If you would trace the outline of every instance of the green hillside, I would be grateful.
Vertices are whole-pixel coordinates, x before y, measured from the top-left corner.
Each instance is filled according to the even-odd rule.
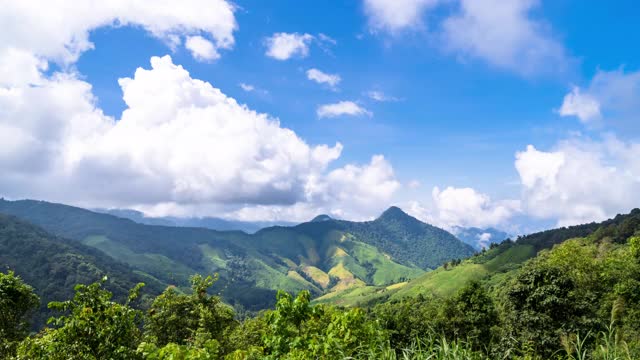
[[[212,289],[230,303],[254,310],[272,306],[277,289],[292,292],[308,289],[315,296],[367,286],[384,286],[412,279],[450,259],[465,258],[473,253],[473,249],[445,231],[421,222],[396,208],[390,208],[376,220],[362,223],[334,220],[329,217],[292,227],[270,227],[249,235],[240,231],[217,231],[201,228],[158,226],[138,224],[130,220],[65,205],[30,200],[18,201],[0,200],[0,213],[8,213],[37,225],[49,232],[95,249],[131,267],[139,277],[162,284],[172,284],[183,290],[187,290],[189,277],[196,273],[206,274],[219,273],[220,279]]]
[[[640,210],[634,209],[629,215],[619,215],[612,219],[599,223],[592,223],[549,230],[520,237],[515,241],[507,240],[499,244],[493,244],[489,250],[477,254],[456,264],[451,263],[413,279],[386,286],[370,286],[326,294],[314,300],[318,303],[324,303],[328,302],[346,306],[359,306],[368,305],[388,300],[398,300],[419,295],[433,295],[445,297],[451,296],[471,281],[482,281],[490,285],[498,283],[514,270],[518,269],[528,260],[535,257],[540,251],[548,249],[569,239],[590,236],[596,238],[610,237],[614,242],[622,242],[634,234],[635,230],[640,228]]]
[[[95,249],[76,242],[53,236],[37,227],[19,220],[14,217],[0,214],[0,268],[3,272],[8,269],[13,271],[34,287],[41,300],[39,309],[33,324],[38,327],[43,325],[51,313],[47,308],[47,302],[64,300],[73,295],[73,287],[79,283],[90,283],[98,280],[107,275],[109,279],[107,286],[119,300],[125,298],[129,290],[138,282],[146,282],[148,294],[159,294],[167,285],[137,273],[129,266],[117,261]]]

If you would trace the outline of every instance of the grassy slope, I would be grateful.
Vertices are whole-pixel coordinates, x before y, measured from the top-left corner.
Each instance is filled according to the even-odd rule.
[[[329,302],[345,306],[358,306],[385,300],[392,300],[424,294],[433,294],[441,296],[449,296],[453,294],[471,280],[481,280],[490,281],[495,277],[499,277],[506,272],[517,268],[523,263],[535,255],[536,251],[532,245],[525,244],[493,249],[485,255],[465,260],[459,265],[446,270],[442,267],[405,282],[384,286],[369,286],[357,289],[349,289],[339,292],[327,294],[316,299],[317,303]]]
[[[155,278],[159,278],[166,283],[175,284],[188,284],[189,277],[195,273],[194,269],[190,268],[163,255],[155,253],[137,253],[120,243],[115,242],[104,236],[98,235],[86,237],[82,242],[85,245],[99,249],[111,257],[138,269],[140,273],[149,275]]]

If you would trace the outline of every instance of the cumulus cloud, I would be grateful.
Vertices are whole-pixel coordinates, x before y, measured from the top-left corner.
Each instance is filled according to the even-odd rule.
[[[250,221],[261,219],[268,219],[272,220],[284,218],[305,221],[320,213],[326,213],[338,218],[343,218],[357,220],[370,220],[386,208],[396,192],[401,186],[395,177],[394,171],[390,163],[381,155],[374,155],[368,164],[363,165],[349,164],[343,167],[330,171],[325,177],[315,179],[314,185],[308,188],[307,197],[309,201],[298,203],[292,206],[258,206],[246,207],[233,212],[229,217]]]
[[[206,39],[201,36],[189,36],[186,41],[185,46],[191,53],[193,57],[197,60],[202,61],[211,61],[219,58],[220,56],[215,47],[213,43]]]
[[[625,72],[623,68],[613,71],[598,71],[586,89],[575,87],[565,96],[559,112],[561,116],[577,116],[582,123],[591,123],[604,117],[610,120],[635,121],[640,114],[640,71],[634,72]]]
[[[612,134],[596,140],[579,136],[561,141],[548,150],[541,150],[531,145],[516,153],[515,168],[520,178],[521,192],[519,200],[495,200],[471,188],[433,188],[431,204],[414,201],[407,203],[408,212],[424,221],[449,229],[454,226],[482,228],[492,226],[510,229],[515,232],[523,231],[523,225],[537,222],[539,226],[547,226],[554,222],[556,226],[566,226],[604,220],[621,213],[626,213],[640,204],[640,143],[622,140]]]
[[[484,227],[495,226],[501,224],[510,218],[520,210],[520,203],[516,200],[509,200],[493,201],[488,195],[478,192],[474,189],[470,188],[460,188],[448,187],[442,190],[435,186],[432,192],[432,197],[434,205],[434,215],[438,220],[438,222],[448,228],[453,226],[472,227]]]
[[[442,19],[434,28],[433,34],[441,39],[441,47],[460,58],[478,58],[497,68],[503,69],[527,76],[563,72],[572,61],[563,46],[553,35],[549,25],[543,21],[533,17],[532,12],[539,4],[539,0],[363,0],[364,8],[370,27],[373,31],[383,31],[394,34],[401,30],[421,27],[426,13],[439,7],[444,9]]]
[[[331,213],[343,211],[361,216],[377,206],[361,199],[381,201],[395,191],[393,169],[383,158],[374,157],[370,165],[351,164],[334,170],[330,166],[341,154],[343,145],[309,145],[289,129],[282,127],[276,118],[249,109],[210,84],[194,78],[168,56],[151,58],[151,68],[139,68],[132,77],[119,79],[126,108],[119,119],[108,116],[99,108],[91,87],[73,65],[81,54],[95,45],[88,39],[91,31],[104,26],[135,26],[164,41],[173,49],[183,44],[198,60],[213,60],[219,56],[219,50],[233,47],[233,33],[237,27],[231,3],[223,0],[185,0],[177,12],[173,1],[162,0],[152,3],[116,0],[107,3],[95,1],[76,3],[62,1],[45,3],[13,2],[0,8],[0,20],[5,27],[0,36],[0,139],[3,149],[0,153],[0,187],[3,195],[12,198],[36,198],[94,207],[129,207],[147,210],[152,214],[205,215],[232,213],[236,211],[258,212],[263,208],[279,208],[285,213],[322,208]],[[355,187],[345,179],[335,179],[335,172],[351,175],[351,181],[364,183],[382,195],[367,196],[366,189],[351,191],[353,198],[345,197],[342,187]],[[59,64],[54,72],[48,73],[51,60]],[[245,90],[258,91],[253,85],[242,84]],[[370,184],[378,178],[381,184]]]
[[[352,101],[341,101],[337,103],[321,105],[317,110],[317,116],[320,118],[330,118],[347,115],[348,116],[359,116],[363,115],[372,116],[371,112]]]
[[[105,1],[76,1],[64,0],[43,2],[23,1],[13,1],[3,4],[0,14],[0,21],[3,25],[3,30],[0,34],[0,43],[3,49],[14,49],[25,50],[41,58],[52,60],[62,64],[70,64],[76,61],[81,53],[94,47],[89,38],[90,31],[105,26],[138,26],[154,36],[174,46],[187,36],[205,34],[210,38],[214,51],[231,48],[234,43],[233,33],[237,27],[234,12],[234,6],[226,0],[186,0],[180,3],[180,9],[176,12],[175,1],[163,0],[151,2],[123,0]]]
[[[422,23],[421,19],[425,11],[434,7],[442,1],[439,0],[364,0],[364,9],[368,19],[369,27],[374,31],[385,31],[393,33],[405,29],[419,27]]]
[[[574,87],[571,92],[564,97],[563,103],[558,113],[562,116],[577,116],[582,122],[587,123],[592,121],[601,117],[600,104],[598,100],[591,95],[581,93],[580,88]]]
[[[137,203],[171,201],[179,203],[200,202],[294,203],[304,197],[309,178],[322,172],[330,162],[340,155],[342,145],[309,147],[290,130],[281,128],[277,120],[250,110],[207,83],[190,77],[186,70],[173,64],[170,57],[152,58],[150,70],[138,68],[133,78],[119,79],[127,108],[119,121],[106,117],[95,107],[88,83],[69,77],[56,78],[30,91],[2,97],[11,111],[0,122],[27,141],[18,142],[9,153],[19,153],[39,158],[42,163],[38,170],[56,172],[57,167],[65,171],[58,176],[69,181],[82,183],[81,192],[97,201],[107,201],[127,192],[128,200]],[[7,173],[22,173],[23,165],[11,167]],[[44,106],[34,106],[30,99],[38,97]],[[109,183],[102,186],[92,186],[93,181]],[[11,108],[10,104],[30,104]],[[58,115],[51,120],[49,113]],[[9,189],[17,185],[5,184]],[[17,124],[16,118],[25,119]]]
[[[448,50],[461,55],[479,58],[496,67],[501,68],[525,75],[530,75],[542,73],[554,73],[565,69],[569,61],[564,48],[552,35],[548,25],[541,21],[534,19],[531,15],[532,10],[540,3],[536,0],[459,0],[460,12],[453,15],[443,21],[443,34],[445,46]]]
[[[406,207],[408,213],[425,222],[447,229],[452,230],[458,227],[478,227],[483,228],[496,226],[505,227],[510,219],[521,212],[519,200],[493,200],[487,195],[479,192],[472,188],[462,188],[448,187],[443,190],[435,186],[432,191],[432,196],[430,205],[417,201],[410,201]]]
[[[486,233],[486,232],[477,235],[478,242],[482,248],[487,248],[490,246],[491,242],[492,234],[490,233]]]
[[[541,151],[530,145],[526,150],[517,153],[515,165],[523,186],[523,205],[528,214],[541,218],[556,219],[559,226],[570,225],[593,221],[600,221],[620,213],[627,212],[640,204],[640,148],[640,144],[622,141],[613,136],[609,136],[600,141],[578,138],[562,141],[549,151]]]
[[[199,208],[242,209],[247,212],[273,208],[323,209],[361,216],[388,199],[398,187],[390,164],[381,156],[375,156],[369,165],[350,165],[329,171],[328,165],[341,155],[342,144],[310,146],[289,129],[281,127],[277,119],[256,112],[240,104],[206,82],[192,78],[184,68],[174,64],[169,56],[151,58],[151,69],[138,68],[133,77],[119,80],[127,108],[118,121],[105,115],[96,106],[89,84],[68,74],[55,74],[51,79],[41,76],[39,86],[0,92],[0,136],[5,148],[0,156],[0,167],[3,172],[0,187],[14,197],[32,197],[105,206],[130,206],[162,212],[195,211]]]
[[[314,40],[314,36],[309,34],[289,33],[280,32],[282,33],[276,33],[266,39],[265,44],[267,48],[266,55],[277,60],[287,60],[293,57],[299,57],[303,58],[308,56],[310,43]]]
[[[320,84],[325,84],[334,89],[341,81],[341,77],[337,74],[331,74],[325,73],[315,68],[307,70],[306,74],[308,79],[316,82]]]

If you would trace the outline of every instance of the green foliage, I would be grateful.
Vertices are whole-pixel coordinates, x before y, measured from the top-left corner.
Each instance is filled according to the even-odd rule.
[[[482,344],[489,344],[492,338],[492,329],[499,324],[498,315],[491,297],[482,285],[476,281],[472,281],[458,292],[455,296],[447,301],[443,310],[444,316],[442,320],[443,326],[446,330],[443,332],[450,338],[468,340],[479,346]]]
[[[156,344],[144,342],[139,345],[138,352],[144,359],[155,360],[173,360],[177,359],[192,360],[212,360],[219,359],[219,355],[220,351],[218,341],[211,339],[197,346],[191,344],[187,345],[180,345],[173,343],[169,343],[162,347],[158,347]]]
[[[521,343],[531,344],[535,352],[550,357],[556,349],[560,348],[560,334],[565,333],[586,332],[579,322],[581,317],[585,313],[584,305],[577,296],[575,282],[565,273],[556,267],[537,266],[533,264],[522,269],[507,291],[506,298],[508,310],[507,325],[507,331],[511,332],[513,337]]]
[[[635,236],[630,238],[629,239],[628,241],[629,243],[632,255],[637,258],[640,258],[640,236]]]
[[[142,313],[129,307],[129,303],[137,298],[139,291],[143,284],[139,284],[131,290],[129,298],[126,304],[121,304],[111,301],[112,294],[103,288],[103,284],[108,279],[89,285],[76,285],[75,290],[75,295],[73,299],[65,302],[51,302],[48,307],[69,314],[48,320],[55,328],[46,329],[35,337],[27,339],[19,346],[17,359],[132,359],[139,358],[136,349],[141,337],[139,328]]]
[[[108,275],[110,280],[105,284],[114,294],[114,298],[119,301],[126,301],[128,294],[128,290],[140,282],[148,283],[147,290],[154,295],[160,293],[164,287],[158,281],[141,276],[125,265],[96,250],[73,241],[51,235],[39,228],[10,216],[0,215],[0,268],[7,268],[12,270],[34,288],[36,293],[42,299],[39,310],[33,313],[32,330],[40,329],[54,312],[46,307],[50,301],[60,301],[71,298],[74,294],[73,288],[77,284],[85,284],[95,282]]]
[[[149,310],[145,323],[145,334],[149,342],[162,346],[169,344],[203,346],[207,348],[218,348],[220,343],[224,343],[226,334],[236,325],[233,310],[227,305],[221,302],[218,296],[207,295],[207,291],[218,278],[209,276],[204,278],[199,275],[191,277],[192,293],[188,295],[178,293],[175,287],[170,287],[154,300]],[[179,349],[174,346],[170,349]],[[216,346],[212,345],[214,339]]]
[[[275,310],[267,313],[265,317],[268,327],[264,340],[266,359],[279,359],[283,358],[298,359],[321,358],[325,359],[344,358],[355,356],[360,353],[380,348],[386,340],[383,332],[376,322],[367,321],[365,312],[361,309],[342,310],[321,305],[310,306],[310,293],[301,291],[295,298],[285,292],[279,292]]]
[[[39,299],[30,286],[25,284],[20,277],[17,276],[11,271],[5,274],[0,271],[0,358],[6,358],[13,354],[17,343],[23,339],[28,335],[28,317],[31,311],[35,309],[39,303]]]
[[[404,349],[408,348],[415,343],[416,339],[422,339],[436,332],[435,329],[439,327],[440,310],[443,304],[443,300],[432,297],[425,297],[421,295],[413,298],[406,298],[399,301],[389,302],[377,305],[373,310],[370,315],[371,320],[377,320],[388,333],[390,341],[390,346],[395,349]]]

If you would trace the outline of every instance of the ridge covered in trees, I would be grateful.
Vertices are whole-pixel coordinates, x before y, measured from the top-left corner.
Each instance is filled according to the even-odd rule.
[[[201,228],[144,225],[130,220],[66,205],[30,200],[14,201],[0,200],[0,212],[11,215],[40,227],[56,237],[67,240],[64,244],[89,249],[123,265],[137,276],[134,282],[143,281],[158,294],[166,285],[174,285],[183,291],[189,290],[189,277],[196,273],[219,273],[219,278],[212,290],[237,308],[256,311],[274,306],[277,290],[283,290],[293,293],[308,289],[313,296],[369,285],[382,286],[416,277],[453,258],[463,258],[473,254],[473,249],[444,230],[423,223],[396,208],[391,208],[375,221],[357,222],[333,220],[305,223],[292,227],[270,227],[251,234],[238,231],[217,231]],[[3,264],[12,266],[29,254],[14,253]],[[64,289],[71,289],[76,282],[88,282],[87,278],[65,284]]]

